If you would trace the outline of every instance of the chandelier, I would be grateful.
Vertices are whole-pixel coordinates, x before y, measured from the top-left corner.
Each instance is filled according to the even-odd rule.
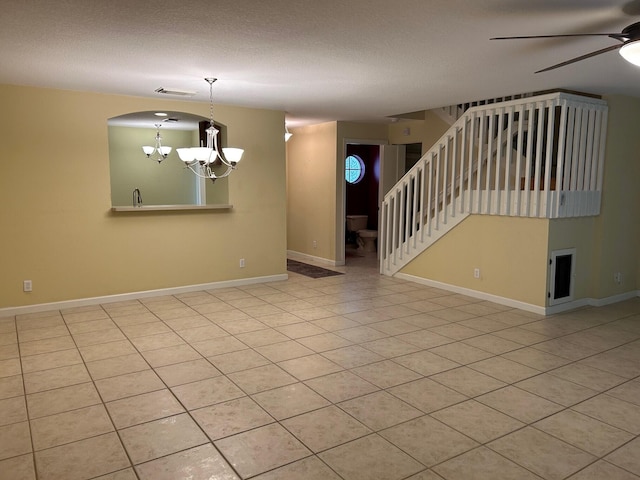
[[[219,130],[215,128],[213,114],[213,83],[218,79],[214,78],[205,78],[204,80],[209,84],[210,102],[210,113],[209,126],[206,130],[206,146],[182,148],[176,148],[179,157],[191,171],[199,177],[204,178],[208,178],[214,181],[218,178],[222,178],[226,177],[236,168],[237,164],[241,160],[244,150],[239,148],[222,148],[221,151],[218,145],[218,136]],[[221,164],[227,167],[224,173],[215,173],[212,167],[216,164]]]
[[[161,124],[155,124],[156,129],[155,146],[156,147],[148,145],[142,146],[143,152],[146,154],[147,158],[151,158],[152,155],[157,154],[157,157],[152,159],[160,164],[170,153],[173,147],[166,146],[162,146],[162,141],[160,133]]]

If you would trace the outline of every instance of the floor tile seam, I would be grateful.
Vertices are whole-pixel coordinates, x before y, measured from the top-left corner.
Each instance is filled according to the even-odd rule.
[[[99,402],[91,404],[64,410],[55,413],[51,413],[46,415],[35,416],[29,415],[29,421],[40,420],[49,417],[66,413],[69,413],[96,406],[101,405],[106,409],[106,405],[99,396]],[[80,384],[72,385],[74,386],[88,384],[93,382],[88,381]],[[59,387],[61,388],[44,391],[49,392],[68,387]],[[26,402],[27,410],[29,410],[28,401]],[[36,395],[43,392],[39,392],[37,393],[28,395]],[[99,395],[99,393],[96,387],[96,391]]]
[[[595,397],[590,398],[566,408],[570,409],[576,413],[586,416],[601,423],[605,424],[613,428],[621,430],[632,435],[635,435],[636,437],[640,436],[640,430],[639,428],[638,433],[631,431],[619,426],[613,425],[607,421],[601,418],[596,417],[592,414],[574,409],[574,407],[578,406],[582,403],[587,402]],[[637,407],[636,405],[616,398],[618,400],[633,406]]]
[[[602,460],[607,456],[637,439],[640,435],[627,431],[619,427],[613,426],[608,423],[590,416],[574,410],[569,407],[561,412],[557,412],[551,416],[570,411],[577,414],[586,416],[598,422],[632,436],[630,439],[603,454],[599,454],[587,451],[587,450],[572,443],[567,440],[562,438],[555,434],[544,430],[535,425],[536,424],[547,418],[538,420],[528,425],[541,432],[551,436],[585,452]]]
[[[70,441],[66,441],[62,443],[50,446],[33,451],[34,455],[50,450],[61,447],[69,446],[70,445],[92,439],[102,436],[108,435],[114,433],[118,433],[114,426],[113,430],[92,434],[88,436],[80,438],[75,439]],[[124,450],[124,444],[123,447]]]
[[[396,387],[391,387],[384,390],[386,392],[407,404],[412,407],[420,411],[425,415],[431,415],[432,413],[436,413],[446,409],[466,402],[475,399],[462,394],[459,392],[455,392],[465,397],[465,398],[437,409],[429,411],[426,411],[418,406],[415,405],[399,396],[391,391],[389,391]],[[496,409],[476,400],[479,403],[490,408]],[[508,416],[507,414],[498,411],[498,412]],[[513,417],[510,417],[516,420],[518,420]]]
[[[270,469],[265,471],[258,474],[247,477],[248,479],[255,478],[260,475],[263,475],[268,473],[273,472],[279,469],[293,464],[300,461],[311,458],[315,458],[328,468],[331,472],[335,474],[338,479],[346,480],[334,470],[316,454],[310,449],[309,450],[312,454],[304,457]]]
[[[205,441],[196,445],[192,445],[188,447],[175,451],[158,456],[141,462],[135,463],[134,464],[133,459],[130,458],[129,453],[122,439],[121,440],[123,447],[129,458],[131,463],[131,467],[135,468],[136,467],[174,455],[182,453],[192,449],[204,446],[204,445],[213,444],[208,437],[204,434]]]
[[[70,335],[70,331],[68,329],[67,325],[64,325],[65,328],[67,328],[67,333],[64,333],[48,337],[40,338],[33,340],[26,340],[24,341],[20,340],[20,336],[16,334],[16,342],[11,344],[19,344],[24,345],[22,344],[33,342],[63,337],[69,335]],[[34,329],[32,330],[28,330],[26,331],[40,330],[38,329]],[[45,327],[48,328],[53,328],[51,327]]]
[[[483,395],[497,391],[501,389],[505,388],[516,385],[512,384],[508,384],[504,382],[506,384],[489,390],[476,395],[470,395],[459,390],[452,386],[446,384],[433,377],[434,377],[442,373],[445,373],[458,368],[469,368],[465,366],[460,366],[440,372],[435,373],[424,377],[429,379],[437,383],[442,386],[452,390],[469,398],[470,399],[475,399]]]
[[[579,360],[559,367],[554,368],[545,372],[557,378],[567,381],[571,382],[589,389],[598,391],[600,393],[605,393],[619,386],[634,380],[639,377],[635,377],[632,379],[628,379],[615,374],[614,373],[601,370],[596,367],[593,367],[589,365],[586,367],[590,367],[602,373],[611,375],[616,376],[623,379],[623,381],[617,384],[607,388],[603,389],[596,389],[590,386],[581,384],[577,381],[560,376],[555,372],[565,367],[570,366],[575,364],[579,364]]]

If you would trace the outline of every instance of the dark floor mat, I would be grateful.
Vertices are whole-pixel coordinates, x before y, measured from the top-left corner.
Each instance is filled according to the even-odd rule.
[[[343,273],[330,270],[324,268],[311,265],[300,262],[293,260],[287,259],[287,270],[292,272],[313,278],[321,278],[339,275],[342,275]]]

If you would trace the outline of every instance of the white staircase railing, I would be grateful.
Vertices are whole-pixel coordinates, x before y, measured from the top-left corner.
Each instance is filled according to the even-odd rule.
[[[607,104],[602,100],[564,93],[555,93],[473,107],[467,110],[423,157],[386,195],[382,204],[379,240],[381,273],[392,275],[454,227],[470,214],[483,214],[543,218],[555,218],[597,215],[600,209],[605,139],[607,120]]]
[[[519,94],[489,99],[467,102],[455,105],[441,107],[433,110],[440,118],[450,125],[454,123],[469,109],[475,107],[525,98],[534,96],[533,92],[532,93]]]

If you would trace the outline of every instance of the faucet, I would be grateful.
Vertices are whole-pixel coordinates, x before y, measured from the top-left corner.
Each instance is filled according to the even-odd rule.
[[[132,195],[133,197],[133,207],[141,207],[143,202],[142,201],[141,193],[139,189],[140,188],[135,188]]]

